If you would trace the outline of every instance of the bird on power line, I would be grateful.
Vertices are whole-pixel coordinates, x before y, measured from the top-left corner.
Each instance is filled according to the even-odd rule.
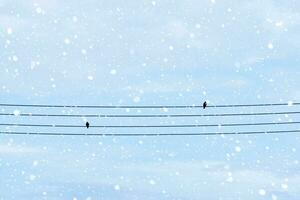
[[[203,104],[203,108],[204,110],[207,106],[207,102],[205,100]]]
[[[88,129],[90,125],[89,122],[86,122],[86,128]]]

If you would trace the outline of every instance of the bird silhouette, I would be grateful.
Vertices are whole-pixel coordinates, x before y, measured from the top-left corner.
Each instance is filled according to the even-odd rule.
[[[90,125],[89,122],[86,122],[86,128],[89,128]]]
[[[205,100],[203,104],[203,108],[204,110],[207,106],[207,102]]]

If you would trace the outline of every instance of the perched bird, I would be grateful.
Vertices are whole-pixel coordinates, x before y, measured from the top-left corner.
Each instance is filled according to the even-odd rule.
[[[90,125],[89,122],[86,122],[86,128],[89,128]]]
[[[203,108],[204,110],[207,106],[207,102],[205,100],[203,104]]]

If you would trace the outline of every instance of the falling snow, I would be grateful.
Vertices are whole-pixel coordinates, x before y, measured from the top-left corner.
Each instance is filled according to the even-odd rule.
[[[112,69],[110,72],[111,75],[114,75],[118,72],[117,71],[116,69]]]
[[[236,146],[235,149],[236,152],[241,152],[241,147],[240,146]]]
[[[300,5],[298,1],[238,1],[198,0],[184,1],[174,0],[166,2],[154,0],[128,1],[30,1],[2,0],[0,19],[0,91],[0,199],[71,199],[75,200],[112,199],[200,199],[221,200],[230,199],[293,200],[300,199],[299,147],[300,143],[299,131],[300,65],[299,21]],[[255,106],[237,106],[241,104],[260,104]],[[206,108],[202,107],[204,100],[209,104]],[[61,134],[81,134],[66,136]],[[152,138],[143,135],[152,134]]]
[[[114,189],[117,191],[120,190],[120,186],[119,185],[115,185]]]
[[[272,43],[269,43],[268,46],[269,49],[273,49],[274,47]]]
[[[7,28],[7,33],[8,35],[12,34],[12,28],[8,27],[10,28]]]
[[[266,191],[263,189],[259,189],[258,193],[260,194],[258,195],[265,196],[266,195]]]
[[[13,112],[15,116],[18,116],[22,113],[18,110],[14,110],[14,112]]]

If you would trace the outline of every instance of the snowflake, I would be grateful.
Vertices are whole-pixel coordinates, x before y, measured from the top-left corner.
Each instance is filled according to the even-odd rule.
[[[149,182],[151,185],[155,185],[157,183],[155,181],[151,179]]]
[[[258,195],[265,196],[266,195],[266,191],[263,189],[259,189],[258,193],[260,194]]]
[[[69,38],[65,38],[64,41],[65,44],[70,44],[70,42],[71,42]]]
[[[12,28],[8,27],[10,28],[7,28],[7,33],[8,35],[12,34]]]
[[[120,190],[120,186],[119,185],[115,185],[114,188],[117,192],[118,191]]]
[[[269,49],[273,49],[274,47],[272,43],[269,43],[268,46]]]
[[[111,75],[114,75],[118,72],[114,69],[112,69],[110,72]]]
[[[281,184],[281,188],[285,190],[286,190],[288,189],[288,185],[286,183],[282,183],[284,184]]]
[[[19,116],[21,112],[18,110],[14,110],[14,112],[13,112],[15,116]]]
[[[17,62],[18,60],[18,58],[15,54],[12,58],[14,62]]]
[[[241,147],[240,146],[236,146],[235,149],[236,152],[241,152]]]

